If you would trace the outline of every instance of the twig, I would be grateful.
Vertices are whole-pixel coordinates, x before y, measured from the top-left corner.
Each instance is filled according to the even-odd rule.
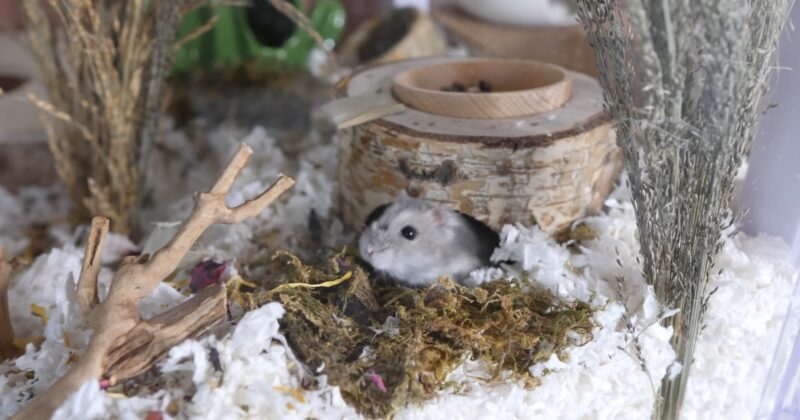
[[[104,240],[109,228],[109,223],[108,219],[102,218],[93,218],[92,223],[85,251],[83,263],[77,286],[77,296],[78,302],[84,317],[88,317],[91,311],[99,302],[97,291],[97,280],[101,265],[101,251],[103,247]]]
[[[292,2],[288,2],[284,0],[270,0],[271,4],[279,11],[288,17],[313,39],[316,44],[325,52],[328,58],[335,68],[339,68],[338,60],[331,47],[327,45],[324,38],[314,29],[313,25],[307,16],[295,6]]]
[[[207,22],[185,35],[176,42],[173,48],[173,53],[177,53],[188,43],[196,39],[211,30],[216,24],[219,19],[219,15],[213,15]]]
[[[258,215],[278,197],[292,187],[295,181],[282,175],[261,195],[235,208],[229,208],[225,203],[225,196],[252,153],[247,145],[242,144],[210,191],[197,196],[194,210],[170,242],[150,257],[145,255],[125,259],[113,277],[108,298],[91,309],[89,320],[94,331],[89,345],[77,363],[45,392],[15,415],[14,419],[38,419],[49,418],[65,399],[86,381],[106,376],[113,382],[143,372],[173,346],[186,338],[199,336],[225,317],[226,310],[226,288],[220,284],[209,287],[175,308],[150,320],[143,320],[138,309],[139,302],[148,295],[174,270],[193,244],[208,227],[216,223],[230,224]],[[93,223],[93,244],[102,243],[107,221],[97,217]],[[86,258],[95,258],[99,250],[87,253]],[[95,267],[90,261],[83,267]],[[88,273],[83,279],[91,278]]]
[[[3,247],[0,247],[0,360],[17,356],[20,352],[18,348],[13,345],[15,336],[10,317],[8,301],[8,289],[10,285],[12,267],[5,259],[4,251]]]

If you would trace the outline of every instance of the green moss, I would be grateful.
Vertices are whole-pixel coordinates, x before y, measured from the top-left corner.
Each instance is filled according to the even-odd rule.
[[[546,360],[553,354],[561,355],[568,346],[585,343],[591,339],[592,311],[586,303],[567,304],[522,280],[492,282],[473,289],[465,288],[447,279],[427,288],[415,289],[369,278],[353,257],[343,252],[317,264],[308,265],[293,255],[282,253],[275,258],[278,281],[272,281],[266,291],[256,292],[251,300],[255,306],[274,300],[280,301],[288,311],[281,321],[282,330],[296,355],[313,370],[322,366],[331,383],[339,386],[345,399],[364,415],[370,417],[385,417],[410,403],[418,403],[434,397],[437,391],[455,385],[447,382],[447,375],[466,358],[481,358],[494,367],[493,380],[504,371],[510,371],[513,378],[530,387],[538,386],[540,379],[530,375],[529,368],[535,363]],[[348,271],[353,277],[335,286],[312,288],[296,285],[317,284],[342,278]],[[282,283],[295,283],[294,287],[274,288]]]

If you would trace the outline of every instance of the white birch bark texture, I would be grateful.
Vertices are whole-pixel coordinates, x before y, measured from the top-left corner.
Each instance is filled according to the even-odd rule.
[[[557,234],[568,228],[573,221],[599,209],[612,188],[621,168],[621,159],[610,120],[602,110],[602,91],[595,80],[583,74],[567,71],[573,85],[573,96],[564,106],[544,113],[523,117],[499,119],[471,119],[446,117],[422,112],[408,107],[406,111],[339,131],[339,177],[344,222],[353,228],[360,228],[369,213],[376,207],[390,201],[401,191],[441,203],[468,214],[496,229],[507,223],[538,224],[546,233]],[[449,58],[428,58],[401,62],[370,68],[353,76],[345,90],[348,97],[366,94],[390,95],[393,75],[409,68],[443,62]]]

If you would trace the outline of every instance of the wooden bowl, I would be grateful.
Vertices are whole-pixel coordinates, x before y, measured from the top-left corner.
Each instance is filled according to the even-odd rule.
[[[393,92],[399,101],[418,110],[438,115],[462,118],[508,118],[539,114],[557,109],[569,101],[572,96],[572,84],[564,70],[557,66],[533,61],[506,59],[468,59],[434,64],[406,70],[396,75],[393,80]],[[479,85],[488,86],[491,92],[447,91],[453,87],[474,87]]]

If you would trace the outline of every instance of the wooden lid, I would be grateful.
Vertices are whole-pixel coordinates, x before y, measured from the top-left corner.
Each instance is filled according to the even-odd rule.
[[[370,122],[405,133],[412,133],[417,137],[453,142],[480,142],[489,147],[532,147],[575,135],[610,121],[603,109],[602,91],[596,80],[582,73],[566,70],[566,74],[572,85],[572,98],[560,108],[536,114],[510,118],[464,118],[439,115],[408,107],[403,112],[392,114]],[[464,60],[445,57],[434,57],[402,61],[368,67],[352,76],[341,94],[351,98],[367,95],[385,95],[391,99],[393,81],[396,75],[406,70],[439,63],[454,62]]]
[[[565,71],[558,66],[527,60],[479,58],[436,63],[404,70],[395,76],[393,82],[393,92],[400,102],[419,110],[442,116],[466,118],[508,118],[539,114],[559,108],[569,101],[572,95],[572,84]]]

